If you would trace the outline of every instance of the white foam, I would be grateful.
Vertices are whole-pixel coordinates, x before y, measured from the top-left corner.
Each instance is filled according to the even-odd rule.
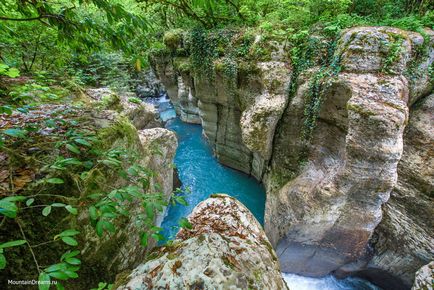
[[[368,290],[377,290],[381,289],[366,281],[356,278],[348,278],[341,280],[339,280],[332,276],[328,276],[320,278],[316,278],[306,277],[294,274],[286,273],[282,273],[284,279],[288,286],[292,290],[350,290],[354,289],[357,290],[361,289]]]

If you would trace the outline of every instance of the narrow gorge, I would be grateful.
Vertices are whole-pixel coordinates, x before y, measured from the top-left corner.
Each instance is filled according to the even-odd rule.
[[[247,57],[235,59],[226,52],[211,64],[215,67],[207,74],[191,71],[194,56],[176,56],[189,40],[181,33],[167,36],[166,43],[173,51],[168,55],[158,55],[152,59],[154,71],[163,84],[182,121],[195,124],[200,123],[217,159],[223,164],[251,175],[263,182],[266,188],[265,231],[278,256],[282,271],[317,277],[332,274],[341,277],[352,275],[363,277],[386,289],[406,289],[411,286],[416,270],[433,259],[432,222],[423,217],[432,216],[432,92],[433,84],[430,73],[434,57],[434,32],[427,30],[421,34],[385,27],[358,27],[342,32],[333,54],[328,56],[326,40],[322,40],[324,49],[318,51],[314,58],[318,65],[296,73],[285,51],[285,44],[263,40],[260,35],[255,35],[249,51],[255,51],[255,46],[265,47],[269,50],[255,63]],[[324,58],[330,58],[329,64],[322,64]],[[235,32],[232,41],[239,41]]]
[[[11,290],[329,290],[433,290],[434,282],[434,1],[419,0],[56,0],[1,0],[0,5],[0,289]]]

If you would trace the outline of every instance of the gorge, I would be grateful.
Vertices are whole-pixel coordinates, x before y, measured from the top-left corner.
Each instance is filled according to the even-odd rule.
[[[0,5],[0,290],[147,290],[155,289],[184,290],[433,290],[434,282],[434,1],[419,0],[239,0],[1,0]]]
[[[265,183],[267,194],[265,217],[265,230],[280,259],[282,270],[311,276],[322,276],[332,273],[340,277],[351,274],[370,279],[386,289],[405,289],[411,285],[414,272],[433,258],[432,244],[433,238],[424,228],[432,228],[432,224],[418,215],[433,216],[429,194],[432,190],[432,169],[424,168],[422,163],[414,163],[418,156],[429,156],[432,149],[432,118],[429,122],[432,100],[429,70],[434,59],[433,32],[427,29],[424,35],[385,27],[361,27],[342,32],[329,65],[315,67],[297,74],[291,73],[291,65],[286,58],[283,45],[266,43],[272,48],[260,62],[243,64],[243,59],[236,59],[239,71],[230,72],[231,61],[225,54],[215,61],[214,80],[190,72],[192,58],[159,56],[153,59],[155,72],[166,88],[178,114],[183,121],[202,124],[204,133],[220,163],[251,175]],[[419,153],[409,138],[415,129],[424,147]],[[392,64],[385,66],[391,50],[398,42],[399,47]],[[402,231],[414,233],[411,240],[399,243]],[[181,33],[172,50],[179,49],[184,44]],[[411,211],[416,203],[405,198],[416,194],[418,211]],[[293,93],[287,94],[292,82],[298,83]],[[262,36],[255,36],[252,46],[259,45]],[[413,168],[410,181],[409,172],[397,164],[406,164],[406,168]],[[340,63],[339,69],[334,69],[336,58]],[[413,154],[413,160],[409,160],[408,154]],[[321,61],[319,53],[316,61]]]

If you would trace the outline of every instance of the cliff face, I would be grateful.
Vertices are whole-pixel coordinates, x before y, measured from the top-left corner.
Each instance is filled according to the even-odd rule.
[[[432,198],[426,194],[432,191],[432,173],[428,168],[432,162],[431,150],[432,135],[423,129],[427,121],[423,114],[424,102],[430,102],[426,95],[432,88],[427,67],[432,64],[434,56],[432,32],[428,31],[428,40],[424,41],[421,35],[390,28],[352,28],[342,34],[335,55],[340,58],[341,71],[333,77],[322,81],[318,95],[321,103],[316,125],[308,144],[299,138],[305,122],[306,102],[310,101],[309,89],[316,70],[298,77],[299,86],[295,95],[284,114],[274,142],[273,157],[266,181],[268,187],[265,222],[265,229],[281,260],[282,270],[318,276],[333,272],[339,275],[356,272],[367,267],[385,270],[403,279],[408,288],[417,268],[432,258],[432,225],[424,218],[424,214],[432,215]],[[309,152],[306,159],[301,160],[300,156],[305,151]],[[424,56],[418,60],[419,51],[424,51]],[[280,187],[282,179],[290,180]],[[375,280],[376,275],[364,274]],[[416,130],[419,141],[414,137]]]
[[[210,79],[188,68],[189,58],[162,57],[154,59],[157,74],[168,89],[169,96],[181,108],[192,106],[199,115],[205,134],[214,148],[217,158],[224,164],[250,174],[263,181],[267,189],[265,230],[280,259],[283,271],[319,276],[331,273],[338,275],[357,273],[375,280],[382,270],[403,279],[402,287],[409,287],[418,268],[433,259],[433,223],[425,217],[433,216],[432,125],[432,91],[433,87],[434,33],[429,29],[422,34],[386,27],[359,27],[344,31],[337,42],[332,65],[315,67],[302,71],[291,80],[291,67],[283,46],[276,43],[266,59],[253,61],[247,58],[236,63],[238,68],[232,79],[228,77],[227,56],[220,56],[213,64],[214,78]],[[262,41],[258,35],[251,46],[250,52]],[[191,98],[179,93],[179,87],[190,92]],[[295,89],[289,95],[286,89],[292,84]],[[316,62],[321,63],[321,54],[317,53]]]
[[[180,118],[185,122],[201,124],[205,134],[213,148],[216,155],[220,162],[228,166],[254,176],[260,180],[264,174],[270,158],[274,133],[277,123],[287,103],[288,97],[286,91],[290,78],[290,66],[281,45],[275,43],[267,58],[254,63],[242,58],[233,60],[223,56],[217,59],[212,63],[212,67],[207,73],[201,72],[194,72],[191,68],[191,60],[187,57],[180,57],[154,56],[152,62],[157,75],[165,86],[168,94]],[[261,41],[258,36],[251,47],[259,46]]]
[[[149,289],[153,288],[176,289],[288,289],[281,275],[277,258],[262,228],[250,212],[241,203],[226,195],[215,195],[196,206],[189,218],[192,228],[181,230],[171,245],[158,249],[150,260],[134,269],[124,280],[118,280],[118,289]]]

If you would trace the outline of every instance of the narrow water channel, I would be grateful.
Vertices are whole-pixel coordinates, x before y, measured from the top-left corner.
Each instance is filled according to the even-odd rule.
[[[154,102],[159,108],[160,116],[166,123],[166,128],[175,132],[178,139],[178,147],[174,162],[178,170],[179,177],[182,183],[182,190],[187,192],[186,199],[189,206],[178,205],[170,206],[161,226],[164,230],[163,234],[170,239],[174,237],[178,230],[178,222],[180,218],[188,216],[196,205],[214,193],[226,193],[236,198],[249,208],[259,222],[263,225],[265,202],[265,192],[263,186],[253,178],[240,172],[221,165],[214,156],[211,148],[206,139],[202,134],[202,126],[184,123],[177,116],[167,97],[164,96]],[[367,281],[356,278],[348,278],[339,280],[331,276],[320,278],[312,278],[286,273],[282,273],[285,280],[291,290],[382,290]]]

